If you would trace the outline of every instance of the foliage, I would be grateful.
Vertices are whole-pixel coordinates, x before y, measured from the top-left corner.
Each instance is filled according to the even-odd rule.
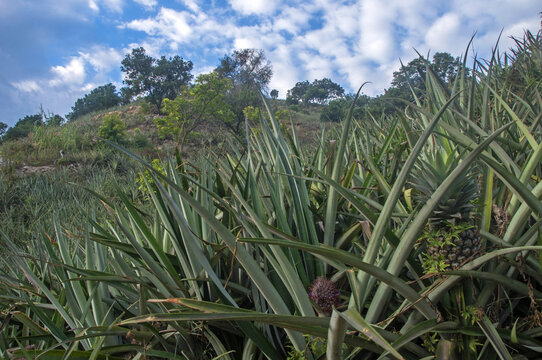
[[[8,126],[6,123],[0,122],[0,138],[6,133]]]
[[[109,83],[105,85],[97,87],[83,97],[76,100],[71,112],[66,116],[68,120],[72,121],[86,114],[113,107],[119,105],[121,101],[121,97],[117,94],[115,85]]]
[[[117,143],[122,143],[126,138],[126,126],[123,120],[121,120],[118,113],[112,113],[103,117],[102,125],[99,127],[97,135],[104,139],[110,140]]]
[[[322,121],[339,122],[343,119],[346,108],[346,101],[341,99],[337,99],[329,102],[329,104],[325,107],[323,109],[320,116],[320,120]]]
[[[45,124],[49,127],[58,127],[62,125],[65,121],[66,120],[59,115],[57,114],[51,114],[45,118]]]
[[[134,131],[132,139],[133,145],[137,148],[143,148],[148,147],[152,145],[150,141],[146,135],[142,132],[140,128],[135,128]]]
[[[138,185],[138,189],[146,196],[147,200],[151,200],[149,192],[151,189],[155,193],[159,192],[157,185],[154,183],[154,179],[152,175],[148,170],[144,170],[138,174],[136,181]],[[164,166],[160,160],[161,159],[153,159],[150,163],[154,170],[158,172],[163,175],[166,175],[166,171]]]
[[[215,72],[207,74],[202,74],[198,76],[193,87],[185,87],[179,96],[173,100],[165,99],[163,102],[162,110],[167,116],[156,118],[154,122],[158,126],[159,132],[162,136],[173,136],[174,140],[181,148],[189,135],[199,126],[206,121],[215,121],[227,124],[231,122],[233,117],[228,105],[224,100],[225,94],[231,87],[231,80],[221,77]]]
[[[252,123],[255,123],[259,121],[259,108],[251,106],[248,106],[243,109],[243,112],[246,119]]]
[[[193,76],[191,72],[193,65],[191,61],[186,61],[178,56],[168,59],[163,56],[159,59],[153,58],[145,53],[145,49],[141,47],[133,49],[131,53],[127,55],[122,61],[121,71],[125,73],[124,82],[127,86],[121,89],[123,100],[125,102],[131,101],[134,97],[143,96],[155,107],[155,111],[159,112],[162,107],[162,102],[164,98],[172,99],[176,98],[180,91],[181,87],[188,85]]]
[[[231,80],[234,89],[240,86],[250,86],[254,85],[262,91],[266,90],[273,74],[271,65],[269,61],[266,57],[264,51],[260,49],[242,49],[240,50],[234,50],[231,55],[226,55],[220,60],[220,64],[215,71],[221,76]]]
[[[436,52],[433,56],[432,62],[422,57],[415,58],[406,65],[403,65],[400,70],[394,72],[391,84],[391,89],[386,92],[387,97],[393,96],[387,92],[392,91],[394,97],[400,97],[414,102],[413,94],[419,97],[425,90],[426,69],[428,65],[438,78],[445,83],[449,83],[454,80],[458,72],[463,66],[460,58],[455,58],[448,53]],[[411,88],[415,90],[411,93]]]
[[[220,60],[220,64],[215,70],[220,76],[231,80],[232,87],[227,92],[224,99],[229,106],[234,116],[233,120],[224,124],[237,135],[240,131],[244,118],[243,109],[247,106],[257,106],[260,100],[259,96],[259,92],[265,92],[273,74],[271,65],[263,50],[251,49],[243,49],[241,50],[236,50],[230,55],[226,55]]]
[[[326,103],[330,100],[342,97],[344,94],[344,89],[339,85],[327,78],[319,79],[315,79],[311,84],[308,81],[298,82],[292,89],[288,90],[286,100],[288,104],[296,104],[301,101],[306,105],[315,103],[320,104]]]
[[[270,97],[274,100],[276,100],[278,97],[279,93],[277,89],[274,89],[270,91]]]
[[[38,126],[43,125],[43,119],[42,114],[37,114],[33,115],[27,115],[18,121],[13,127],[9,128],[2,138],[3,141],[7,141],[22,138],[27,136]]]

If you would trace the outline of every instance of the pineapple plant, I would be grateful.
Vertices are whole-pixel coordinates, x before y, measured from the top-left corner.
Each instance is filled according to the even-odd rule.
[[[428,272],[439,272],[449,268],[456,269],[480,252],[482,243],[473,213],[475,201],[478,197],[478,181],[472,169],[463,173],[450,189],[446,196],[442,197],[430,216],[427,227],[421,238],[426,245],[424,265]],[[410,184],[414,190],[413,194],[418,203],[425,204],[438,187],[455,168],[461,159],[455,151],[440,148],[425,153],[425,159],[419,161],[414,168]]]

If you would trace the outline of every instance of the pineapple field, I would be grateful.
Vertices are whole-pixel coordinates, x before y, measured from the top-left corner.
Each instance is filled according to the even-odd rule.
[[[391,114],[355,113],[353,104],[340,126],[321,134],[318,144],[309,152],[300,142],[295,126],[283,126],[262,95],[258,126],[247,132],[246,141],[231,141],[227,152],[206,154],[188,162],[180,153],[155,164],[112,142],[107,143],[125,162],[137,162],[142,169],[138,181],[143,198],[128,192],[125,177],[106,194],[92,188],[87,191],[104,211],[98,218],[92,210],[75,231],[55,222],[55,228],[23,242],[0,232],[6,247],[0,276],[2,315],[0,330],[0,357],[8,359],[224,359],[542,359],[542,35],[527,33],[508,54],[469,64],[468,48],[461,68],[451,83],[438,76],[427,59],[423,92],[412,90],[413,100]]]

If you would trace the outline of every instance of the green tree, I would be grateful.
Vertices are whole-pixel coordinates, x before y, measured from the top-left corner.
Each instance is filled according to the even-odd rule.
[[[346,101],[343,99],[335,99],[330,101],[328,105],[322,109],[320,116],[320,120],[326,122],[340,122],[344,116],[346,105]]]
[[[294,105],[299,103],[299,101],[303,100],[303,98],[306,92],[310,89],[311,85],[309,81],[307,80],[306,80],[301,82],[297,82],[293,88],[287,91],[286,103],[289,105]]]
[[[163,136],[172,136],[179,147],[181,149],[189,135],[200,125],[205,121],[219,121],[225,124],[230,124],[233,120],[234,116],[224,98],[227,91],[231,89],[232,85],[230,80],[222,77],[217,72],[213,72],[208,74],[202,74],[198,76],[193,87],[189,87],[185,86],[182,90],[180,95],[173,100],[168,99],[164,99],[162,107],[162,111],[167,116],[154,119],[155,123],[158,127],[159,133]]]
[[[2,122],[0,122],[0,138],[6,133],[8,126],[6,123]]]
[[[288,90],[286,101],[288,105],[296,104],[302,101],[305,105],[318,103],[319,104],[325,104],[330,100],[342,97],[344,94],[344,89],[339,84],[335,83],[328,78],[316,79],[311,83],[308,81],[298,82],[292,89]]]
[[[109,83],[105,85],[97,87],[87,94],[82,98],[77,99],[72,109],[72,112],[66,115],[67,119],[71,121],[83,115],[100,110],[107,109],[120,104],[121,100],[120,96],[116,93],[116,88],[113,84]]]
[[[186,61],[178,56],[168,59],[163,56],[159,59],[155,59],[147,55],[144,48],[140,47],[135,49],[123,59],[121,69],[125,74],[124,82],[127,86],[121,89],[122,96],[124,102],[128,102],[137,96],[145,96],[148,101],[154,106],[156,111],[159,112],[164,98],[172,99],[176,98],[179,93],[181,88],[186,85],[192,80],[193,76],[191,72],[193,65],[191,61]]]
[[[44,125],[43,120],[42,114],[36,114],[34,115],[27,115],[23,118],[18,120],[18,121],[13,127],[9,128],[3,137],[2,136],[3,141],[11,140],[25,137],[33,131],[36,126]]]
[[[50,115],[45,117],[45,121],[46,125],[50,127],[59,126],[63,124],[65,120],[64,118],[57,114],[50,114]]]
[[[98,136],[104,139],[110,140],[117,143],[122,143],[126,136],[126,126],[124,122],[120,118],[119,114],[115,113],[107,115],[103,117],[103,121],[101,125],[98,130]]]
[[[401,69],[393,73],[393,78],[391,84],[391,88],[396,89],[391,91],[388,97],[395,97],[404,99],[410,101],[414,101],[412,89],[417,96],[421,96],[425,91],[425,79],[428,65],[444,82],[451,82],[462,65],[460,58],[455,58],[448,53],[444,53],[436,52],[431,63],[421,56],[411,61],[406,65],[402,65]]]
[[[274,100],[276,100],[278,97],[279,93],[277,89],[272,89],[270,93],[270,97]]]
[[[257,106],[260,102],[259,91],[265,92],[273,74],[271,65],[263,50],[251,49],[244,49],[240,50],[235,50],[231,55],[227,55],[220,60],[220,64],[215,70],[221,77],[229,79],[232,85],[231,89],[227,91],[224,99],[229,105],[234,115],[234,121],[226,124],[232,131],[239,134],[244,118],[243,109],[247,106]]]

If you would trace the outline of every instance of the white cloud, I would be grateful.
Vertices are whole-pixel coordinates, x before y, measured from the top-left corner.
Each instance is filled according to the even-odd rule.
[[[134,30],[142,31],[152,36],[157,36],[165,38],[172,42],[176,45],[180,43],[187,42],[191,39],[192,29],[189,23],[193,17],[185,11],[179,12],[171,9],[161,8],[158,15],[154,18],[150,18],[142,20],[134,20],[126,24],[125,27]]]
[[[283,30],[295,35],[301,31],[302,27],[306,26],[310,20],[311,14],[305,9],[301,7],[286,7],[278,14],[274,16],[273,27],[273,31],[277,32]]]
[[[105,7],[109,10],[114,12],[121,13],[123,12],[124,2],[124,0],[101,0],[101,1]]]
[[[33,80],[23,80],[25,81],[15,82],[11,83],[11,85],[15,87],[18,90],[24,92],[39,92],[41,89],[37,82]]]
[[[90,9],[96,12],[100,11],[99,10],[99,8],[95,0],[89,0],[88,3]]]
[[[455,45],[458,39],[462,39],[461,43],[471,35],[464,32],[459,16],[454,13],[447,13],[436,20],[428,30],[425,35],[425,45],[434,50],[446,51],[456,53],[458,50]]]
[[[119,68],[121,62],[123,58],[121,52],[115,49],[111,48],[107,48],[100,46],[94,46],[87,52],[80,52],[79,54],[82,59],[91,64],[95,71],[99,73],[106,73],[110,71],[115,68]]]
[[[133,1],[143,6],[148,9],[152,9],[153,8],[158,4],[157,0],[135,0]]]
[[[228,0],[233,9],[239,12],[244,15],[249,15],[253,14],[257,15],[268,14],[272,13],[278,5],[278,1],[268,0]]]
[[[82,58],[78,57],[73,57],[70,61],[66,66],[55,66],[51,68],[51,72],[54,74],[54,78],[49,81],[49,85],[54,86],[67,85],[82,84],[84,81],[86,76],[84,62]]]
[[[187,8],[188,8],[192,11],[196,13],[198,13],[200,10],[199,6],[198,6],[196,1],[192,0],[183,0],[183,2]]]

